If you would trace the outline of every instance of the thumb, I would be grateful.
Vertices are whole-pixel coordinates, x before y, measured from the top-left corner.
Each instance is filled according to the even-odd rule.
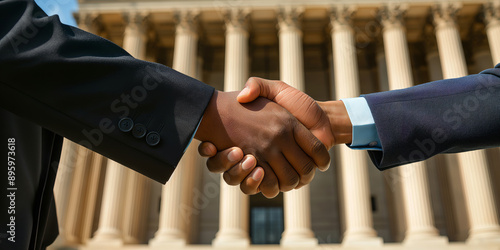
[[[212,157],[216,155],[217,153],[217,149],[214,144],[213,144],[210,142],[203,142],[199,144],[198,150],[199,154],[203,157]]]
[[[274,81],[260,78],[256,77],[250,77],[245,84],[245,88],[241,91],[237,97],[238,102],[242,103],[246,103],[251,102],[258,98],[260,96],[268,99],[273,100],[280,91],[280,86]]]

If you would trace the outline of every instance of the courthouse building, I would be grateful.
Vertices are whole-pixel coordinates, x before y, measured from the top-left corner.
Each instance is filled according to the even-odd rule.
[[[369,160],[366,152],[348,149],[344,144],[331,149],[332,160],[330,169],[323,173],[319,172],[309,186],[268,199],[260,195],[246,196],[236,187],[226,185],[219,175],[208,172],[204,160],[197,155],[197,141],[192,143],[168,183],[164,186],[69,141],[65,141],[54,193],[58,208],[60,235],[53,249],[66,247],[80,249],[241,249],[245,247],[271,249],[298,247],[305,249],[323,249],[356,246],[397,249],[412,246],[416,249],[483,249],[489,246],[500,246],[500,149],[496,148],[442,156],[381,172]],[[366,93],[404,88],[444,78],[453,78],[477,73],[500,62],[500,1],[478,0],[443,1],[439,0],[282,0],[79,0],[80,9],[76,15],[79,26],[83,29],[111,40],[137,58],[164,64],[224,91],[240,90],[249,76],[283,80],[320,101],[352,97]],[[467,112],[474,112],[481,108],[481,100],[472,95],[459,104],[465,110],[456,117],[466,122]],[[413,152],[414,158],[429,154],[436,142],[431,138],[417,143],[422,150]]]

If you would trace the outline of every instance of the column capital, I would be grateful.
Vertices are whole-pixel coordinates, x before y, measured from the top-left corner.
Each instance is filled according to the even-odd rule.
[[[488,26],[495,26],[500,25],[500,0],[494,0],[496,1],[491,1],[483,5],[483,12],[485,19],[485,24]]]
[[[199,11],[197,10],[187,10],[185,11],[178,11],[174,13],[174,17],[176,24],[176,34],[190,34],[197,35],[198,23]]]
[[[278,10],[278,24],[280,32],[284,31],[293,30],[299,30],[301,29],[301,25],[302,17],[304,12],[304,8],[302,7],[283,7]]]
[[[89,12],[91,13],[85,12],[78,12],[74,14],[74,15],[79,27],[84,30],[93,33],[98,33],[101,27],[101,17],[100,13],[96,12]]]
[[[337,5],[339,6],[334,6],[330,8],[329,12],[330,20],[330,24],[333,30],[339,29],[348,28],[350,29],[351,25],[351,18],[357,9],[357,7],[353,5]]]
[[[462,4],[458,2],[442,2],[444,3],[435,4],[432,8],[432,15],[434,24],[437,30],[438,29],[448,27],[456,27],[455,19],[458,12],[461,8]]]
[[[379,19],[384,29],[399,28],[403,28],[404,19],[404,15],[405,15],[409,5],[405,4],[390,3],[380,8],[378,14]]]
[[[240,31],[247,32],[248,30],[248,18],[251,11],[250,9],[244,8],[232,8],[223,11],[223,16],[225,23],[227,32],[236,31]]]
[[[125,23],[127,27],[135,28],[136,29],[140,30],[144,30],[148,24],[149,14],[148,12],[143,12],[129,11],[131,12],[126,12],[122,13],[122,16]]]

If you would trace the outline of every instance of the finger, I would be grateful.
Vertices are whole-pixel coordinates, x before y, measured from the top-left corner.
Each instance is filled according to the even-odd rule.
[[[300,123],[296,123],[296,125],[294,128],[294,136],[297,143],[302,150],[313,160],[315,164],[321,171],[325,171],[328,169],[330,162],[330,157],[326,148],[311,132]]]
[[[313,180],[315,175],[316,169],[313,170],[315,171],[311,171],[313,172],[309,175],[310,176],[303,179],[308,179],[309,177],[309,181],[307,183],[305,182],[299,182],[299,184],[293,189],[297,189],[296,190],[301,188],[307,185]]]
[[[295,188],[299,183],[301,177],[294,167],[290,164],[280,151],[275,157],[269,157],[268,162],[271,167],[278,178],[280,191],[285,192],[289,191]],[[301,154],[308,158],[304,153]]]
[[[294,189],[297,190],[305,186],[306,185],[308,184],[299,183]]]
[[[217,153],[217,149],[214,144],[213,144],[210,142],[203,142],[199,144],[198,150],[199,154],[203,157],[212,157],[216,155]]]
[[[259,164],[262,168],[264,171],[264,176],[262,181],[260,185],[259,186],[261,193],[267,198],[272,198],[276,197],[279,193],[279,184],[278,179],[275,174],[272,168],[265,162],[261,163],[260,161]]]
[[[299,181],[298,185],[302,186],[308,184],[313,180],[317,166],[312,158],[309,157],[300,147],[296,146],[292,146],[282,152],[288,161],[300,177],[300,181]]]
[[[256,77],[252,77],[247,80],[244,88],[237,97],[238,102],[242,103],[246,103],[250,102],[254,100],[260,96],[264,97],[272,101],[276,96],[276,95],[280,93],[283,88],[283,84],[279,81],[268,80]]]
[[[238,185],[242,183],[243,181],[254,169],[257,163],[257,161],[253,155],[246,155],[239,163],[228,170],[224,172],[223,177],[225,181],[228,185]]]
[[[244,155],[242,150],[241,149],[237,147],[233,147],[222,151],[217,153],[215,156],[211,157],[207,160],[207,166],[209,170],[210,171],[214,173],[221,173],[226,171],[235,165],[242,160]]]
[[[263,169],[260,167],[256,167],[251,173],[251,174],[247,176],[243,182],[241,183],[240,188],[241,189],[243,193],[250,195],[257,194],[260,190],[259,191],[259,186],[261,183],[265,174]]]

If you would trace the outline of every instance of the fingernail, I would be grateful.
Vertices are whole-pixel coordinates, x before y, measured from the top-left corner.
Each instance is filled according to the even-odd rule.
[[[241,159],[241,155],[239,151],[235,149],[231,151],[228,154],[228,159],[230,162],[234,162],[239,160]]]
[[[258,170],[260,169],[257,170],[253,172],[251,177],[256,181],[258,181],[262,178],[263,174],[262,170]]]
[[[250,88],[246,87],[239,93],[238,97],[248,95],[249,93],[249,89]]]
[[[253,167],[253,163],[251,159],[250,158],[252,157],[248,157],[243,160],[245,161],[243,161],[241,166],[243,170],[247,170]]]

